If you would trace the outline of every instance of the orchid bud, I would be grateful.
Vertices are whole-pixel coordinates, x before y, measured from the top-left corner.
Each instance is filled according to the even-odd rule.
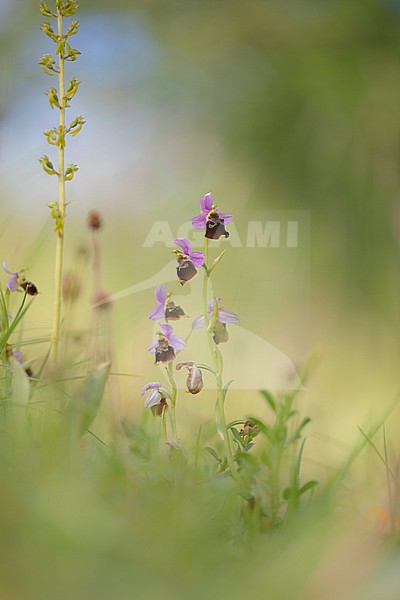
[[[184,366],[186,366],[188,370],[188,375],[186,383],[188,390],[188,392],[194,395],[198,394],[203,388],[204,384],[201,370],[192,362],[184,362],[176,364],[176,369],[179,370]]]

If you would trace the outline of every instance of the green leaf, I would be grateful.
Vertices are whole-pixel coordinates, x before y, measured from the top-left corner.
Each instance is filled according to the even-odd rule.
[[[223,388],[223,400],[225,403],[226,396],[228,392],[230,386],[233,382],[235,380],[231,380],[225,384]]]
[[[99,365],[92,371],[88,373],[81,383],[76,393],[71,399],[65,411],[65,416],[75,430],[77,435],[80,437],[86,432],[94,420],[98,412],[104,392],[110,369],[111,363],[107,362]]]
[[[243,448],[242,439],[239,433],[235,427],[232,427],[230,430],[236,442]]]
[[[283,499],[287,501],[296,499],[297,500],[300,494],[298,488],[294,487],[289,487],[284,490],[282,494]]]
[[[305,493],[319,484],[320,483],[316,480],[311,480],[302,486],[298,492],[298,496],[300,496]]]
[[[215,258],[208,270],[208,275],[210,275],[222,258],[226,252],[224,249],[216,259]]]
[[[210,372],[216,377],[217,377],[217,374],[215,370],[208,365],[203,363],[195,363],[195,365],[199,368],[203,370],[206,370]]]
[[[34,300],[33,297],[28,304],[24,307],[25,302],[27,295],[26,291],[23,298],[23,299],[18,311],[13,320],[9,326],[4,332],[0,338],[0,354],[4,349],[6,344],[9,338],[20,322]]]
[[[217,454],[213,448],[209,447],[205,447],[205,449],[220,465],[222,462],[222,461]]]
[[[273,411],[274,412],[276,412],[276,402],[271,393],[267,390],[260,390],[260,392],[269,405]]]

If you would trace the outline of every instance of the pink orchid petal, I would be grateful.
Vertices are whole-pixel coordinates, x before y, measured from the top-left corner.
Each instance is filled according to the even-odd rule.
[[[167,297],[166,285],[162,284],[158,286],[157,287],[154,294],[154,295],[157,302],[163,305],[165,304]]]
[[[212,313],[214,309],[214,299],[212,299],[208,301],[208,313]],[[215,300],[217,300],[217,304],[219,305],[221,301],[221,299],[220,297]]]
[[[203,213],[207,213],[207,214],[211,211],[213,202],[213,195],[210,193],[205,194],[200,200],[200,206]]]
[[[157,389],[153,389],[145,400],[144,403],[144,407],[146,408],[150,408],[153,406],[155,406],[160,403],[161,399],[161,395],[159,391]]]
[[[185,340],[179,336],[175,335],[172,335],[170,339],[170,342],[173,348],[177,351],[178,351],[182,350],[185,346]]]
[[[156,349],[158,345],[158,340],[157,340],[151,344],[148,348],[148,352],[149,352],[154,354]]]
[[[149,313],[148,318],[155,321],[164,317],[165,311],[164,305],[163,304],[159,304]]]
[[[200,252],[191,252],[190,251],[189,256],[196,268],[200,268],[204,263],[204,254]]]
[[[233,215],[228,213],[220,213],[219,212],[220,218],[224,219],[225,223],[226,224],[230,223],[233,219]]]
[[[205,320],[204,315],[201,315],[195,319],[192,323],[192,329],[196,329],[205,327]]]
[[[18,288],[18,273],[14,273],[9,279],[7,283],[8,287],[11,292],[15,292]]]
[[[149,382],[142,388],[141,393],[142,397],[149,389],[155,389],[161,387],[161,384],[158,382]]]
[[[174,243],[178,245],[182,250],[184,254],[188,255],[190,251],[191,245],[190,247],[190,242],[185,238],[178,238],[174,240]]]
[[[159,323],[160,326],[165,337],[170,340],[173,332],[173,327],[170,325],[166,323]]]
[[[232,312],[228,311],[224,309],[219,309],[218,314],[218,321],[222,323],[235,323],[239,321],[240,320],[238,315]]]
[[[207,215],[206,213],[203,213],[193,218],[191,222],[193,227],[198,230],[205,229],[206,225],[206,221]]]
[[[3,261],[3,268],[7,274],[8,273],[10,275],[15,275],[15,273],[10,271],[10,269],[9,271],[6,265],[6,261]]]

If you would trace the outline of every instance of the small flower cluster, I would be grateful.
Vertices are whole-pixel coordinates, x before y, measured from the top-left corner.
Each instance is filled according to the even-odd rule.
[[[174,333],[171,323],[188,317],[184,309],[172,300],[172,293],[167,291],[166,285],[160,284],[155,290],[156,305],[147,317],[151,320],[158,322],[159,328],[156,339],[150,346],[148,350],[155,355],[155,365],[166,365],[172,387],[175,387],[172,375],[171,363],[175,360],[177,354],[185,348],[185,340]],[[229,235],[224,226],[233,219],[231,214],[219,212],[219,208],[214,204],[212,194],[208,193],[200,199],[201,213],[192,219],[192,226],[198,230],[205,230],[205,238],[215,240],[222,237],[227,238]],[[182,286],[195,277],[199,269],[204,268],[206,273],[209,273],[204,253],[192,251],[190,241],[185,238],[177,238],[173,241],[179,249],[172,250],[177,260],[176,274],[179,282]],[[207,315],[202,314],[193,321],[192,326],[193,330],[204,327],[212,320],[212,329],[213,339],[216,344],[228,341],[229,337],[226,327],[226,323],[235,323],[240,319],[236,314],[226,310],[220,306],[221,298],[208,301]],[[143,406],[152,409],[153,414],[160,416],[168,409],[168,398],[173,406],[176,400],[173,393],[158,382],[150,382],[142,388],[142,395],[148,392]],[[197,394],[203,389],[204,385],[201,369],[192,360],[175,365],[178,371],[185,366],[188,371],[186,383],[187,391],[192,394]]]

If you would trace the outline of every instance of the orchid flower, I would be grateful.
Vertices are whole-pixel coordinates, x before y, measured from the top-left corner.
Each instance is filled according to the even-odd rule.
[[[164,317],[167,320],[176,321],[186,316],[184,311],[181,307],[176,305],[171,299],[172,294],[168,294],[166,290],[166,286],[164,284],[157,286],[154,295],[158,305],[149,313],[148,318],[155,321]]]
[[[213,333],[213,337],[216,344],[228,341],[229,337],[226,327],[226,323],[235,323],[240,320],[237,314],[220,307],[221,298],[217,298],[218,311],[217,320],[214,326]],[[204,314],[196,318],[192,323],[192,329],[204,328],[206,325]],[[215,307],[214,298],[208,302],[207,316],[211,319],[214,312],[214,305]]]
[[[155,354],[155,364],[172,362],[175,358],[175,351],[179,352],[181,350],[185,347],[185,341],[180,336],[174,335],[172,326],[166,323],[159,323],[162,332],[158,332],[158,339],[149,346],[148,351]]]
[[[193,278],[197,274],[197,269],[203,266],[204,262],[204,254],[200,252],[195,252],[191,251],[191,243],[185,238],[178,238],[173,241],[181,248],[181,251],[175,250],[173,251],[176,253],[178,262],[177,273],[181,285]]]
[[[219,212],[219,208],[213,204],[213,195],[210,193],[206,193],[200,200],[201,213],[192,219],[192,224],[194,228],[199,230],[206,229],[206,237],[213,239],[219,239],[219,237],[229,237],[229,233],[225,229],[225,225],[231,222],[233,218],[232,214]]]
[[[146,392],[149,392],[144,402],[144,408],[150,408],[155,416],[161,416],[164,410],[168,409],[168,405],[166,399],[166,394],[167,390],[158,382],[149,382],[142,388],[141,393],[142,397]]]

